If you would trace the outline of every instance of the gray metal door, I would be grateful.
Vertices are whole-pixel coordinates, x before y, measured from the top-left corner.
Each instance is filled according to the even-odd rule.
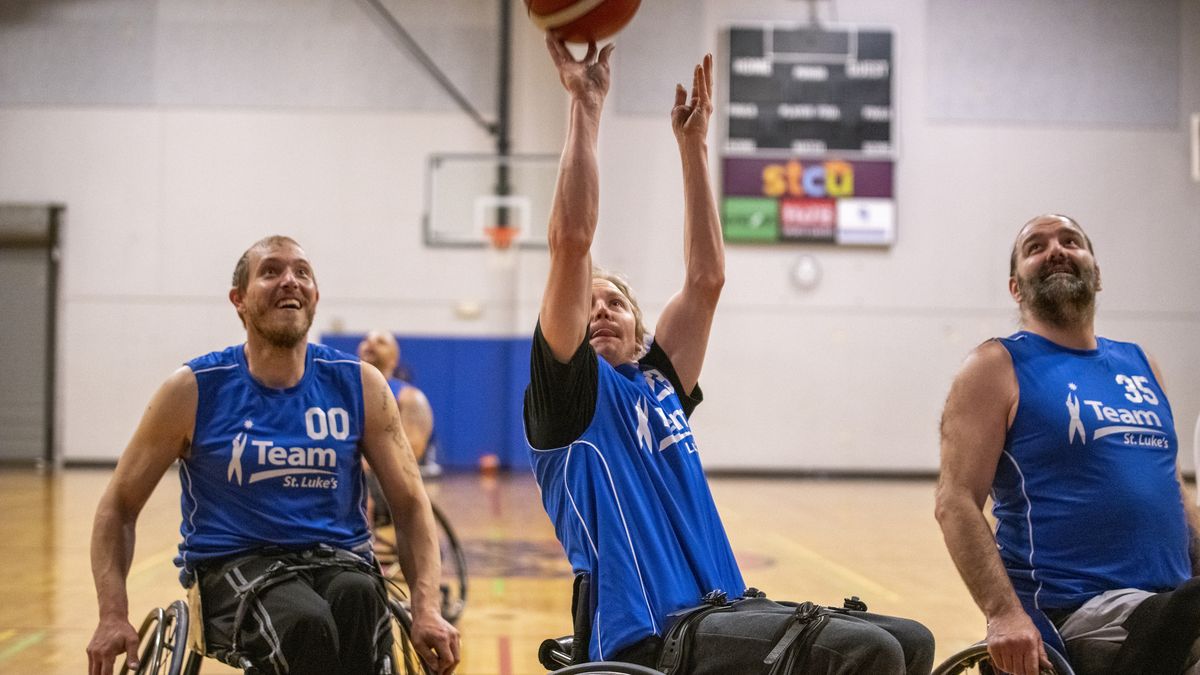
[[[48,356],[46,352],[47,256],[45,250],[35,249],[0,248],[0,353],[8,355],[0,361],[0,460],[26,459],[36,461],[44,458],[46,445],[46,410],[45,381]]]
[[[0,462],[50,463],[53,459],[53,422],[55,315],[57,267],[53,253],[56,246],[59,207],[34,205],[0,205],[0,353],[5,355],[0,361]]]

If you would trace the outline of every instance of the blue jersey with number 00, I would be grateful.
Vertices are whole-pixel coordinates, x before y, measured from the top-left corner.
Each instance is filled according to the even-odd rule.
[[[250,376],[242,344],[205,355],[186,363],[196,376],[199,394],[191,450],[180,466],[182,516],[180,554],[175,563],[190,571],[199,563],[264,547],[307,548],[321,543],[348,550],[365,550],[369,545],[359,444],[362,435],[364,414],[360,363],[357,358],[320,345],[308,344],[303,378],[289,389],[268,388]]]

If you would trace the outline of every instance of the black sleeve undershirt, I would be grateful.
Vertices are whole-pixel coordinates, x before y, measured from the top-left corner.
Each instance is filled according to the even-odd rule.
[[[523,409],[527,439],[533,448],[547,450],[566,446],[579,438],[591,424],[597,400],[598,370],[597,357],[586,336],[567,363],[561,363],[556,360],[542,333],[539,322],[534,333],[531,351],[530,383],[525,392]],[[688,394],[684,394],[675,370],[668,356],[656,342],[652,342],[649,351],[638,361],[641,365],[659,370],[670,382],[679,396],[685,415],[689,416],[704,397],[698,385]]]
[[[561,363],[556,360],[542,333],[539,322],[535,329],[531,351],[530,383],[525,392],[524,414],[527,439],[532,447],[545,450],[563,447],[578,439],[590,424],[594,413],[597,395],[597,362],[595,353],[586,336],[567,363]]]

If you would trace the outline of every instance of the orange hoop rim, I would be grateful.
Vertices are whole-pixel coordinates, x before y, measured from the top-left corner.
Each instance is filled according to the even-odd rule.
[[[494,226],[485,228],[484,232],[493,247],[500,250],[506,250],[511,246],[519,232],[519,228],[513,225],[507,225],[505,226]]]

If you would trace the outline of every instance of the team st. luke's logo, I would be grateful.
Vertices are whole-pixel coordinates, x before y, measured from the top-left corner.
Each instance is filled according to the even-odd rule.
[[[1129,445],[1165,448],[1169,446],[1168,434],[1158,413],[1151,408],[1159,403],[1157,395],[1149,386],[1148,378],[1141,376],[1116,375],[1116,382],[1125,388],[1125,399],[1138,406],[1128,408],[1117,405],[1108,405],[1105,401],[1093,399],[1080,399],[1076,383],[1069,383],[1065,404],[1069,415],[1067,432],[1069,444],[1075,444],[1077,437],[1080,444],[1084,445],[1088,442],[1086,421],[1097,423],[1092,432],[1092,441],[1120,433],[1122,442]]]
[[[228,481],[239,485],[282,477],[284,487],[295,487],[337,489],[337,453],[334,448],[278,445],[271,439],[250,439],[249,434],[254,422],[247,420],[243,424],[244,430],[233,436],[227,475]],[[348,415],[344,409],[333,408],[328,411],[318,408],[311,408],[304,414],[309,439],[319,441],[331,436],[338,440],[347,440],[349,433]],[[243,478],[243,463],[248,465],[248,475]],[[253,449],[247,456],[247,444]]]
[[[685,415],[682,410],[675,410],[668,414],[660,406],[652,405],[645,399],[640,399],[635,405],[637,424],[637,435],[639,446],[644,448],[646,452],[662,451],[685,440],[681,445],[688,453],[696,452],[695,444]],[[643,377],[659,402],[674,392],[669,380],[658,371],[652,369],[644,372]],[[662,424],[652,424],[662,431],[662,437],[656,444],[651,429],[652,419]],[[655,415],[650,415],[653,410]]]

